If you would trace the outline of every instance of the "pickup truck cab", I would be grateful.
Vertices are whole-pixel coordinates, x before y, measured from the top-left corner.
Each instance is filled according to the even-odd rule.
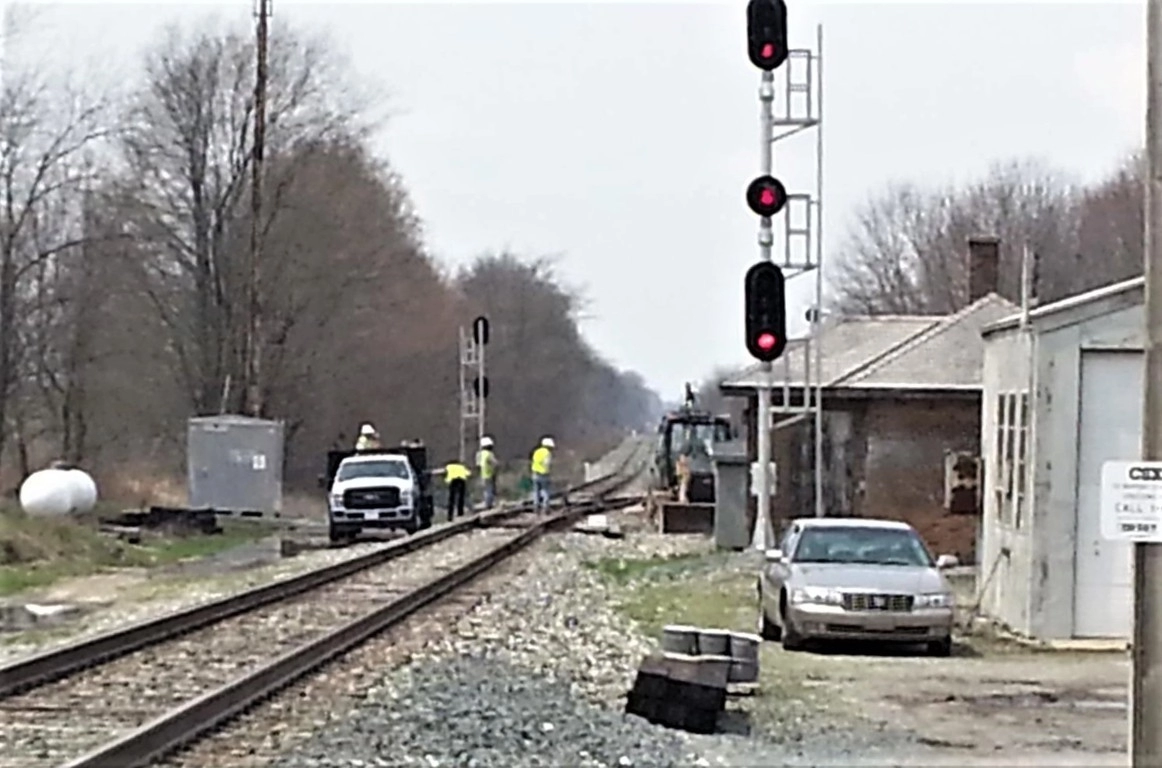
[[[401,451],[379,450],[335,456],[338,460],[331,469],[327,496],[330,539],[335,542],[354,539],[364,529],[401,529],[411,533],[425,526],[424,482],[407,454]]]

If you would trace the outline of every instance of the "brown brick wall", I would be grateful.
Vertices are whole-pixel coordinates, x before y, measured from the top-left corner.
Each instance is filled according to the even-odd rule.
[[[974,562],[978,516],[950,515],[943,509],[944,457],[947,450],[979,452],[979,399],[935,399],[929,400],[860,400],[824,402],[828,411],[844,411],[850,418],[849,440],[839,446],[825,440],[825,454],[832,457],[828,463],[825,496],[830,513],[903,520],[915,526],[936,554],[953,554],[966,563]],[[778,467],[778,493],[771,506],[776,522],[815,513],[812,470],[813,430],[810,421],[774,433],[771,450]],[[749,447],[754,458],[753,430]]]
[[[864,491],[858,511],[865,516],[902,520],[916,527],[936,554],[954,554],[967,564],[974,560],[978,516],[951,515],[944,511],[944,456],[947,451],[969,451],[979,453],[979,401],[879,401],[868,405],[865,417],[867,453],[863,468]]]

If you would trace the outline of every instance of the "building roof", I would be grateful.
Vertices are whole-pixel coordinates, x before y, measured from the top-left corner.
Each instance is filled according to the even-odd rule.
[[[1134,278],[1106,285],[1032,309],[1029,313],[1029,320],[1034,321],[1073,309],[1080,308],[1093,303],[1143,289],[1145,282],[1144,276]],[[981,332],[985,335],[1018,327],[1021,319],[1020,312],[996,320],[983,328]]]
[[[848,316],[825,322],[821,330],[822,378],[826,387],[859,390],[934,390],[979,389],[982,375],[983,345],[981,331],[984,326],[1013,313],[1018,307],[994,292],[949,316]],[[773,364],[772,385],[778,387],[788,383],[794,387],[803,387],[807,339],[796,339],[789,342],[784,358]],[[758,363],[721,382],[721,388],[727,390],[753,389],[758,386]],[[812,369],[809,383],[817,385],[819,377]]]
[[[825,321],[818,336],[822,351],[822,380],[828,384],[841,380],[892,349],[939,322],[939,316],[847,316]],[[808,338],[791,339],[782,358],[773,364],[772,380],[778,386],[789,383],[800,388],[804,383],[808,344]],[[755,363],[723,381],[722,387],[734,389],[752,389],[757,386],[761,364]],[[817,384],[820,377],[813,367],[810,373],[810,383]]]
[[[983,351],[982,328],[1013,313],[1015,305],[997,294],[991,293],[981,299],[942,319],[931,327],[922,331],[841,382],[846,388],[910,389],[915,390],[938,389],[980,389],[983,375]]]

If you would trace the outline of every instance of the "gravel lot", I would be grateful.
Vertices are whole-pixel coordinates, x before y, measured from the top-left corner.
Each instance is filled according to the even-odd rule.
[[[526,560],[527,568],[488,588],[489,598],[455,622],[454,630],[410,653],[408,660],[363,683],[348,696],[348,707],[273,763],[280,768],[316,765],[534,766],[723,765],[1124,765],[1126,659],[1123,654],[1036,653],[981,639],[950,659],[875,654],[874,649],[840,649],[825,653],[786,653],[771,643],[763,651],[763,691],[756,697],[735,699],[723,721],[724,734],[701,737],[660,728],[620,713],[638,661],[651,647],[657,626],[674,621],[753,629],[753,564],[747,556],[681,556],[706,553],[704,539],[638,533],[619,541],[569,533],[542,544]],[[658,555],[673,558],[668,564],[640,564]]]

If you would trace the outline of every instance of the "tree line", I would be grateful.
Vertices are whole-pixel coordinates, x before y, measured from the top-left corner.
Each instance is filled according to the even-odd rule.
[[[96,93],[7,59],[0,91],[0,461],[11,483],[57,457],[93,469],[107,495],[156,477],[184,477],[185,421],[189,416],[241,412],[245,379],[256,50],[252,32],[209,19],[197,29],[168,29],[142,57],[139,80],[121,93]],[[328,39],[279,22],[270,35],[262,205],[258,213],[264,417],[286,421],[288,484],[306,487],[320,470],[320,455],[337,440],[353,441],[359,422],[373,421],[388,442],[420,436],[440,462],[455,455],[459,426],[457,329],[482,312],[490,318],[488,426],[503,453],[525,456],[542,434],[552,433],[565,451],[594,450],[655,417],[661,402],[636,374],[615,369],[584,340],[579,329],[580,297],[557,278],[550,259],[489,253],[457,272],[444,267],[425,247],[422,222],[401,179],[370,145],[380,128],[376,91],[360,81]]]
[[[1144,253],[1143,206],[1144,155],[1137,151],[1098,184],[1075,182],[1067,173],[1035,160],[1015,160],[995,164],[978,180],[961,186],[894,183],[867,200],[855,213],[832,263],[836,265],[830,281],[834,309],[851,314],[942,314],[956,311],[968,302],[967,239],[973,235],[992,235],[1001,239],[999,293],[1018,304],[1021,297],[1022,250],[1027,245],[1036,262],[1034,296],[1042,304],[1142,274]]]

